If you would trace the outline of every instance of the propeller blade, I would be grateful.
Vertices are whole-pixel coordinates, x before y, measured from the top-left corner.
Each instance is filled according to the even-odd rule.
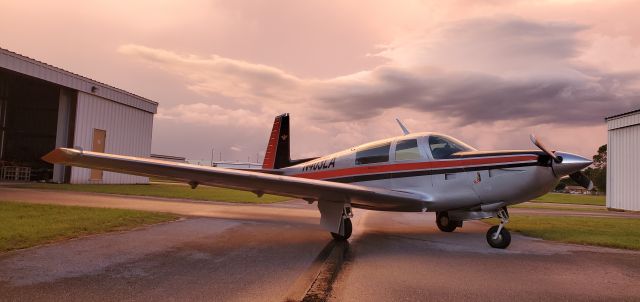
[[[593,183],[585,174],[580,171],[573,173],[569,175],[572,180],[573,180],[581,186],[587,189],[588,190],[592,190],[593,188]]]
[[[535,145],[544,152],[548,155],[557,163],[561,163],[562,161],[562,159],[561,158],[557,156],[543,145],[541,141],[540,141],[532,134],[530,134],[530,138],[533,144]]]

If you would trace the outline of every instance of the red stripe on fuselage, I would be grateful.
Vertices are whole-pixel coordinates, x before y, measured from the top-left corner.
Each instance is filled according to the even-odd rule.
[[[322,171],[294,174],[291,176],[312,179],[328,179],[342,177],[389,172],[394,172],[418,170],[431,169],[439,169],[481,165],[510,163],[514,162],[535,161],[539,160],[537,155],[522,155],[520,156],[486,158],[472,158],[448,160],[439,160],[426,162],[408,163],[382,165],[364,166],[360,166],[349,168]]]

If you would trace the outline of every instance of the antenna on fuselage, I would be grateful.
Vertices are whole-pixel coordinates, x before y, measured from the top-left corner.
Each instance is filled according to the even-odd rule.
[[[403,124],[400,120],[399,118],[396,118],[397,123],[398,123],[402,130],[404,134],[404,135],[408,135],[410,133],[409,131]]]

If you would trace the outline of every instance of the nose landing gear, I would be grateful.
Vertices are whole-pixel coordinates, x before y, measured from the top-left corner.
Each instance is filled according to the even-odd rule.
[[[502,207],[504,208],[499,209],[497,213],[498,218],[500,218],[501,222],[499,226],[493,226],[487,231],[486,238],[489,245],[494,248],[504,249],[510,245],[511,239],[510,232],[504,227],[509,221],[509,215],[506,207]]]

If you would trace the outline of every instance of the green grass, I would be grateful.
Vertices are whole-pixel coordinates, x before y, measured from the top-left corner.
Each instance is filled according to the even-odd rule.
[[[519,204],[510,206],[509,208],[537,209],[549,210],[568,211],[596,212],[608,211],[603,206],[602,208],[584,207],[577,207],[569,205],[569,204],[565,206],[561,205],[557,206],[545,205],[533,204],[530,203],[526,204]]]
[[[177,219],[178,216],[171,214],[129,210],[50,205],[0,201],[0,252],[35,246],[41,244],[92,234],[114,231],[127,230],[143,225],[158,223]]]
[[[195,189],[191,189],[189,185],[174,183],[154,183],[147,185],[118,185],[86,184],[49,184],[40,183],[36,184],[20,185],[15,187],[42,189],[62,190],[88,192],[112,194],[132,195],[145,196],[213,201],[252,203],[270,203],[279,202],[291,199],[292,198],[265,194],[260,198],[250,192],[205,186],[199,186]]]
[[[591,245],[636,250],[640,250],[640,219],[634,218],[611,218],[589,217],[572,217],[542,216],[511,216],[507,228],[525,235],[544,239],[578,244]],[[500,223],[497,219],[482,220],[492,224]]]
[[[560,203],[563,204],[572,204],[595,205],[599,205],[603,206],[607,203],[604,195],[586,195],[576,194],[554,193],[549,193],[545,195],[532,200],[532,202]]]

